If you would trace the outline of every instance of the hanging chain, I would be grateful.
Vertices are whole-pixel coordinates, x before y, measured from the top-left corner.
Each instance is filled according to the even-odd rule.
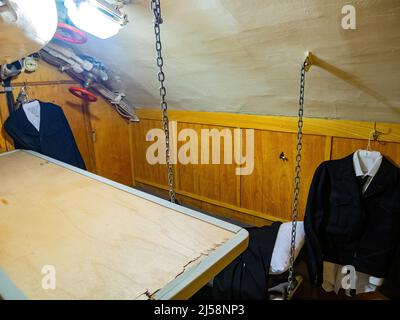
[[[296,163],[295,171],[294,190],[294,198],[292,214],[291,218],[292,220],[291,240],[290,261],[289,274],[288,278],[287,297],[290,298],[291,296],[295,285],[294,280],[294,270],[295,250],[295,246],[297,225],[297,221],[299,202],[300,175],[301,167],[301,160],[302,158],[301,153],[302,149],[303,127],[304,100],[305,86],[305,76],[306,68],[310,66],[307,59],[303,64],[301,68],[300,85],[300,94],[298,116],[297,148]]]
[[[167,113],[168,107],[166,100],[166,89],[164,85],[165,77],[163,70],[164,60],[163,62],[162,51],[161,39],[160,30],[160,25],[163,22],[161,14],[160,0],[151,0],[151,9],[153,13],[154,17],[154,31],[156,40],[155,44],[157,56],[156,60],[159,70],[158,75],[158,79],[160,86],[160,94],[161,100],[160,105],[162,112],[162,124],[165,136],[166,152],[166,161],[168,180],[170,201],[176,204],[176,195],[174,189],[174,176],[173,167],[171,161],[170,141],[169,126],[169,122]]]

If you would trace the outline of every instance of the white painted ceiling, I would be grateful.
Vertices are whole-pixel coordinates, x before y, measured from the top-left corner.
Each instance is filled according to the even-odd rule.
[[[400,122],[400,0],[395,0],[225,0],[161,0],[163,18],[162,33],[168,100],[171,108],[177,109],[258,114],[297,115],[300,65],[304,59],[307,51],[311,51],[320,61],[319,66],[313,66],[307,75],[305,108],[307,116],[313,117]],[[157,107],[159,99],[156,73],[152,17],[147,0],[140,0],[124,7],[131,21],[119,35],[107,40],[92,39],[80,50],[103,61],[117,77],[116,87],[125,90],[130,101],[138,107]],[[350,3],[356,8],[356,30],[344,30],[341,25],[343,5]]]

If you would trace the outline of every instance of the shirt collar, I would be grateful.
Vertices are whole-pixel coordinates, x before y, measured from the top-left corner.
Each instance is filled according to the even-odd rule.
[[[383,157],[381,153],[376,151],[358,150],[353,155],[353,163],[356,176],[363,176],[367,175],[373,177],[375,176],[379,169],[381,165]]]

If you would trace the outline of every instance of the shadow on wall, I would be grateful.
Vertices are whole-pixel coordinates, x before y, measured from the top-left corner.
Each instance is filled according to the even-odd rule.
[[[370,88],[363,83],[360,78],[349,73],[325,61],[310,53],[311,60],[313,65],[317,66],[331,74],[339,78],[363,92],[367,94],[375,99],[398,114],[400,114],[400,108],[393,105],[393,104],[389,103],[387,99],[382,95],[378,92]]]

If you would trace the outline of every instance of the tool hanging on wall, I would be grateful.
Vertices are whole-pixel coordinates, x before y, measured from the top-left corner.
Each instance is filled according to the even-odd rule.
[[[309,53],[301,66],[300,81],[300,91],[298,115],[297,132],[296,160],[294,186],[294,195],[291,219],[292,225],[291,238],[290,263],[288,280],[286,300],[290,300],[300,284],[300,278],[295,279],[294,274],[295,247],[296,241],[297,224],[299,201],[300,182],[301,162],[301,157],[303,133],[304,96],[305,94],[305,75],[309,70],[312,64],[311,53]]]
[[[170,201],[177,204],[176,197],[174,186],[174,177],[173,166],[171,160],[170,140],[169,123],[167,111],[168,111],[168,105],[166,99],[166,89],[164,83],[165,79],[165,75],[163,69],[164,62],[162,55],[162,48],[160,30],[160,25],[163,21],[161,14],[160,0],[151,0],[151,11],[153,12],[154,18],[153,22],[154,24],[154,31],[156,40],[155,44],[157,56],[156,60],[157,66],[159,69],[158,75],[158,79],[160,86],[160,91],[159,91],[161,99],[160,105],[162,113],[162,124],[165,136],[166,152],[166,161],[168,180]]]

